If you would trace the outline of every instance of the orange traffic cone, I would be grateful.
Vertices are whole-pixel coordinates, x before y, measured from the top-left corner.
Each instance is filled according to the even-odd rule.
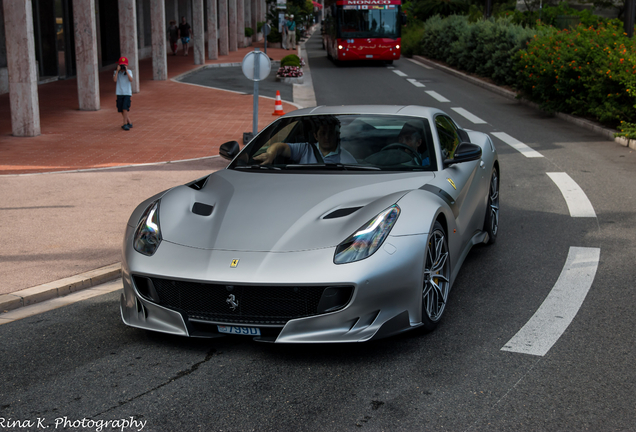
[[[282,102],[281,98],[280,93],[277,89],[276,93],[275,104],[275,110],[273,114],[271,115],[283,115],[285,114],[283,110]]]

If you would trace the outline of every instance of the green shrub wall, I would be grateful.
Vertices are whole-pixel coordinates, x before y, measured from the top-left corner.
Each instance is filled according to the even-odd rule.
[[[408,55],[416,54],[444,62],[455,68],[493,79],[496,83],[511,86],[522,92],[526,97],[540,104],[544,109],[569,113],[591,118],[609,126],[617,127],[621,121],[636,123],[636,42],[623,33],[622,24],[616,20],[598,23],[596,27],[580,25],[572,30],[562,30],[539,24],[535,29],[514,23],[512,17],[470,22],[467,16],[453,16],[445,18],[435,16],[418,26],[412,25],[404,31],[403,50]]]

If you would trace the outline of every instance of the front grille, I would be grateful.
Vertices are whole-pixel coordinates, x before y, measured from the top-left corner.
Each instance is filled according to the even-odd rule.
[[[170,309],[186,314],[189,318],[208,321],[248,324],[282,325],[292,319],[319,315],[318,307],[324,291],[329,286],[255,286],[227,285],[170,280],[158,278],[150,278],[159,298],[158,302],[148,299]],[[341,290],[345,290],[345,302],[338,308],[329,310],[330,312],[344,307],[352,295],[353,287],[337,287]],[[140,277],[135,277],[135,285],[139,284]],[[232,300],[238,305],[232,311]]]

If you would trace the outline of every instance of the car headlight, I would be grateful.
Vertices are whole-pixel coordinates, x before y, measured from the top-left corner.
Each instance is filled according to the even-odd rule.
[[[362,260],[370,256],[378,250],[388,235],[396,221],[400,213],[400,209],[398,205],[393,205],[377,215],[339,245],[336,248],[334,259],[334,264],[343,264]]]
[[[162,240],[159,222],[159,201],[155,201],[149,205],[142,215],[135,231],[133,243],[135,250],[145,255],[150,256],[154,254]]]

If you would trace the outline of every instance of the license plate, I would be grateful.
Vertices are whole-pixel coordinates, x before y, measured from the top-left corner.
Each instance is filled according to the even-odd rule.
[[[239,335],[256,336],[261,336],[260,328],[247,327],[233,326],[226,326],[218,325],[217,328],[220,333],[233,334]]]
[[[373,55],[366,55],[366,58],[373,58]]]

